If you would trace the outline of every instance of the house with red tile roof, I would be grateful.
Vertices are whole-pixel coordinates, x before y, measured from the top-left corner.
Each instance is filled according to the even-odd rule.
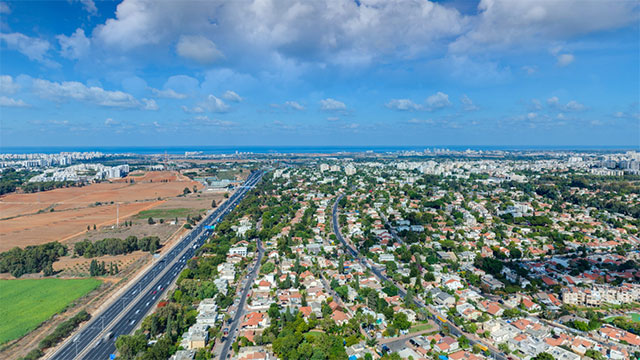
[[[331,317],[338,325],[342,325],[348,321],[350,317],[344,312],[339,310],[335,310],[331,315]]]
[[[259,329],[269,327],[270,321],[266,314],[261,312],[251,312],[245,316],[245,321],[241,325],[241,329]]]

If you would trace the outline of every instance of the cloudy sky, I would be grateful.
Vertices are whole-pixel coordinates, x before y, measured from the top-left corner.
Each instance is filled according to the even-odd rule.
[[[0,146],[237,145],[596,145],[640,146],[640,7],[637,1],[571,0],[449,0],[275,0],[185,1],[127,0],[121,1],[64,0],[0,2]]]

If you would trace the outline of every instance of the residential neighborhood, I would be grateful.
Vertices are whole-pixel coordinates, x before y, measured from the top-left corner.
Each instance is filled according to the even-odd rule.
[[[190,316],[195,320],[179,335],[180,347],[174,359],[199,359],[221,357],[236,359],[296,359],[301,358],[354,359],[545,359],[631,359],[640,356],[638,320],[640,309],[640,243],[637,214],[640,192],[637,184],[613,177],[596,175],[589,170],[603,162],[584,159],[489,160],[385,161],[342,159],[322,163],[300,162],[274,170],[239,207],[231,218],[218,225],[214,234],[180,276],[170,302],[195,304]]]

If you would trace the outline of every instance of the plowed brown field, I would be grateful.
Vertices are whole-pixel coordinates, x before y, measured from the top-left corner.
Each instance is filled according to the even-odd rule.
[[[150,209],[162,203],[164,199],[180,195],[185,187],[193,188],[194,185],[200,187],[198,183],[174,172],[163,171],[161,172],[148,172],[141,176],[131,176],[120,182],[93,184],[82,187],[72,187],[31,194],[11,194],[0,197],[0,253],[16,246],[21,247],[55,241],[64,241],[81,234],[89,227],[116,224],[116,203],[119,204],[120,221],[141,211]],[[134,179],[136,183],[126,183],[130,179]]]

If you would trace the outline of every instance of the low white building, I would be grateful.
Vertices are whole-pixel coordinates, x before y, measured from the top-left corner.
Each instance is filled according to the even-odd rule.
[[[247,247],[234,247],[229,249],[229,254],[230,256],[237,255],[244,257],[248,256],[247,255]]]

